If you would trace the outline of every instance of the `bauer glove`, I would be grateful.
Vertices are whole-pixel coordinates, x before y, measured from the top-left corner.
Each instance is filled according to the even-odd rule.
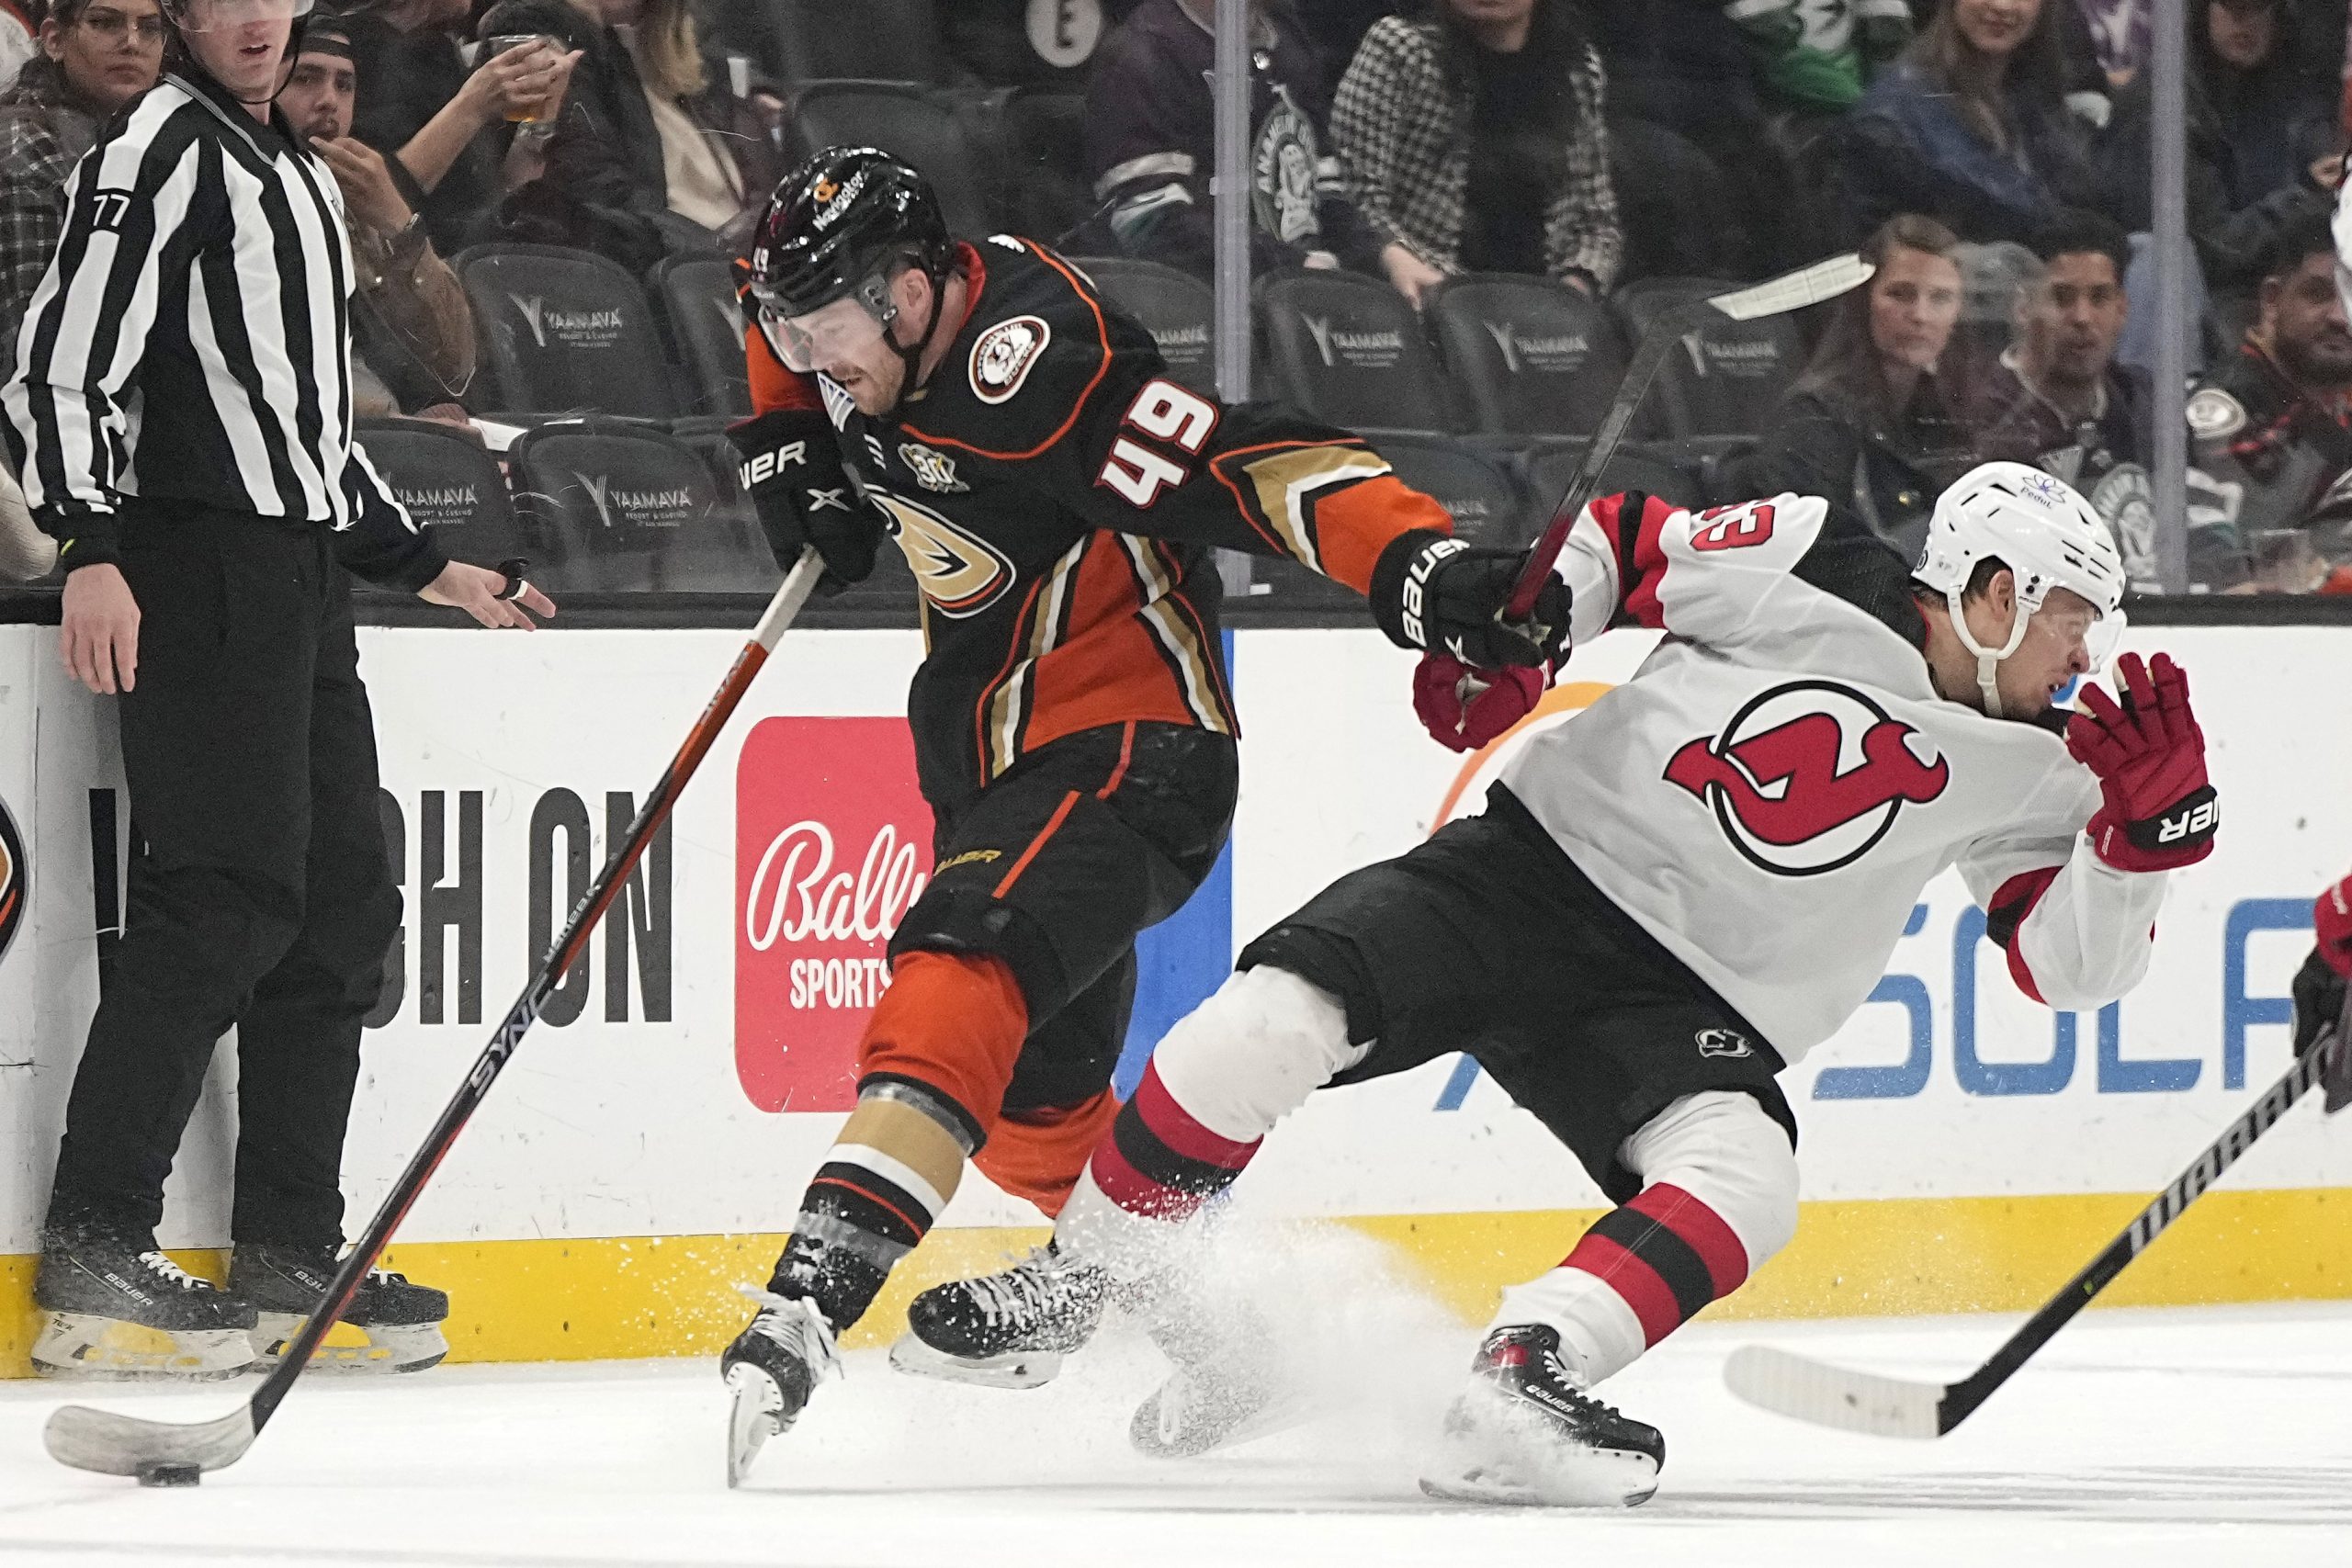
[[[871,575],[885,529],[879,510],[861,496],[842,461],[831,422],[820,409],[784,409],[760,414],[729,427],[727,434],[741,457],[741,479],[779,566],[788,571],[806,547],[814,547],[825,565],[819,591],[834,594]]]
[[[2161,871],[2192,864],[2210,854],[2218,826],[2217,795],[2207,776],[2202,734],[2191,711],[2186,675],[2166,653],[2145,663],[2132,652],[2117,660],[2114,678],[2124,697],[2120,705],[2098,686],[2086,684],[2066,731],[2067,749],[2099,779],[2104,802],[2086,826],[2097,855],[2112,867],[2128,872]]]

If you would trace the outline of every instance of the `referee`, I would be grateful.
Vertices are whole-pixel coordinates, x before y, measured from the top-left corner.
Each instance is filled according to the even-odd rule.
[[[394,501],[353,439],[347,311],[353,273],[337,181],[271,107],[306,0],[164,0],[167,71],[160,83],[106,126],[68,182],[64,237],[28,310],[0,405],[32,516],[61,546],[63,661],[95,693],[115,695],[140,852],[130,872],[128,917],[71,1091],[35,1294],[47,1315],[31,1355],[41,1372],[221,1376],[266,1359],[321,1297],[343,1242],[340,1164],[362,1029],[401,911],[378,818],[378,771],[368,697],[357,672],[349,571],[465,611],[484,626],[527,628],[553,604],[504,573],[447,560]],[[234,1024],[240,1061],[232,1269],[225,1291],[189,1278],[155,1249],[164,1184],[218,1039]],[[379,1273],[346,1317],[369,1341],[322,1352],[356,1367],[428,1366],[443,1353],[444,1294]]]

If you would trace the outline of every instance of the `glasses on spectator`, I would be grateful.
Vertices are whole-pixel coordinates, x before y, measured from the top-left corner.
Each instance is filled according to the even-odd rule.
[[[105,39],[119,41],[128,34],[134,34],[141,44],[160,44],[164,35],[164,23],[160,16],[131,17],[122,12],[110,9],[93,9],[84,12],[79,24]]]

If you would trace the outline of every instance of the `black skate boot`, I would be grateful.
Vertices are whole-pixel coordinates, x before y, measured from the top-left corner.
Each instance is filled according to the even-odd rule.
[[[732,1396],[727,1461],[728,1485],[738,1486],[764,1441],[790,1428],[820,1382],[842,1374],[832,1329],[813,1299],[745,1288],[745,1293],[762,1304],[755,1317],[723,1354],[721,1369]]]
[[[1446,1419],[1440,1456],[1419,1483],[1427,1495],[1450,1500],[1576,1506],[1631,1506],[1653,1495],[1665,1451],[1662,1434],[1588,1396],[1570,1382],[1559,1355],[1559,1335],[1547,1325],[1520,1325],[1495,1329],[1483,1344],[1473,1368],[1473,1387],[1456,1401]]]
[[[891,1364],[904,1371],[1011,1390],[1039,1387],[1056,1376],[1064,1356],[1082,1348],[1093,1334],[1113,1295],[1112,1280],[1102,1269],[1067,1259],[1049,1243],[1005,1271],[936,1286],[918,1295],[908,1311],[910,1331],[892,1348]]]
[[[183,1271],[154,1246],[151,1236],[108,1236],[82,1232],[47,1235],[34,1289],[35,1304],[47,1314],[29,1357],[40,1375],[121,1380],[209,1381],[234,1376],[247,1369],[254,1357],[250,1334],[256,1321],[254,1312],[237,1296]]]
[[[448,1315],[448,1297],[441,1291],[411,1283],[401,1275],[377,1269],[366,1276],[349,1306],[311,1357],[308,1369],[404,1373],[438,1365],[449,1349],[440,1326]],[[251,1336],[258,1366],[275,1367],[309,1316],[323,1299],[339,1262],[334,1249],[241,1243],[232,1252],[229,1288],[251,1304],[259,1319]]]

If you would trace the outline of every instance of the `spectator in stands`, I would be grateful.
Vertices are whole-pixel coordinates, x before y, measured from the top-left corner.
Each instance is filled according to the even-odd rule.
[[[350,136],[358,79],[349,32],[340,17],[313,17],[301,35],[299,52],[277,105],[334,174],[342,191],[356,283],[352,304],[354,411],[361,415],[429,412],[461,422],[465,416],[455,405],[475,373],[475,345],[471,312],[455,275],[433,249],[420,213],[407,200],[384,155]]]
[[[1366,33],[1334,101],[1331,129],[1352,199],[1381,242],[1380,264],[1394,286],[1418,307],[1425,292],[1450,275],[1464,272],[1522,273],[1556,277],[1589,294],[1607,288],[1617,273],[1623,241],[1610,176],[1600,62],[1568,0],[1425,0],[1413,17],[1384,17]]]
[[[2072,84],[2084,86],[2098,85],[2120,93],[2141,80],[2153,43],[2153,0],[2048,0],[2067,7],[2059,18],[2060,29],[2070,61]]]
[[[1866,240],[1860,254],[1877,268],[1868,286],[1841,300],[1809,365],[1790,392],[1744,479],[1744,490],[1761,495],[1789,490],[1829,499],[1835,520],[1857,524],[1916,558],[1937,495],[1977,461],[1941,367],[1963,303],[1957,237],[1933,220],[1908,214],[1891,220]]]
[[[0,347],[13,364],[19,323],[56,251],[63,228],[63,183],[107,118],[157,81],[163,56],[164,22],[156,0],[56,0],[40,25],[40,54],[24,66],[15,85],[0,96]]]
[[[0,0],[0,92],[14,85],[24,67],[41,53],[38,43],[39,29],[30,12],[16,0]]]
[[[2314,586],[2328,569],[2352,567],[2352,332],[2337,284],[2336,254],[2325,207],[2314,202],[2283,232],[2258,293],[2259,313],[2235,356],[2191,396],[2187,409],[2192,443],[2191,516],[2213,525],[2192,532],[2192,577],[2202,585],[2224,589],[2253,581],[2273,589]],[[2308,536],[2310,546],[2264,537],[2293,531]],[[2285,560],[2266,559],[2273,544]]]
[[[2028,243],[2065,208],[2087,205],[2093,193],[2086,130],[2064,105],[2064,62],[2052,8],[2064,0],[1948,0],[1896,66],[1867,89],[1840,131],[1840,161],[1849,231],[1865,234],[1899,211],[1927,212],[1970,241],[2016,240]]]
[[[1029,0],[955,0],[935,9],[944,48],[958,72],[987,86],[1023,86],[1073,93],[1083,91],[1087,68],[1121,6],[1102,0],[1056,0],[1041,5]]]
[[[664,254],[714,251],[719,231],[738,223],[754,197],[728,146],[713,134],[711,90],[688,0],[499,0],[478,24],[479,37],[543,33],[580,57],[560,119],[544,145],[544,175],[511,197],[501,216],[506,235],[595,250],[642,274]]]
[[[1804,210],[1795,175],[1771,130],[1748,44],[1723,0],[1580,0],[1608,81],[1611,165],[1627,241],[1626,272],[1637,276],[1662,271],[1738,276],[1760,276],[1819,257],[1822,241]]]
[[[2012,344],[1969,394],[1966,416],[1979,457],[2032,463],[2071,484],[2111,525],[2132,581],[2144,587],[2154,582],[2154,523],[2149,473],[2153,446],[2151,388],[2145,373],[2115,357],[2129,311],[2122,278],[2130,257],[2130,243],[2119,226],[2097,213],[2076,211],[2055,220],[2032,243],[2042,274],[2018,291]]]
[[[1212,89],[1215,0],[1143,0],[1099,49],[1087,98],[1085,144],[1087,173],[1116,251],[1208,276],[1214,265],[1209,187],[1214,164]],[[1314,51],[1283,5],[1252,0],[1251,266],[1257,274],[1299,265],[1378,272],[1379,242],[1346,194],[1337,159],[1326,152],[1324,104]]]
[[[1889,68],[1914,36],[1908,0],[1745,0],[1726,6],[1750,40],[1769,107],[1814,129],[1840,117],[1859,100],[1867,83]]]
[[[2188,143],[2188,231],[2203,265],[2208,287],[2220,291],[2249,288],[2257,280],[2283,228],[2308,193],[2323,188],[2322,166],[2336,145],[2335,62],[2296,56],[2290,0],[2190,0]],[[2153,83],[2143,75],[2116,98],[2114,118],[2101,142],[2098,159],[2102,209],[2132,231],[2152,228],[2151,128]]]
[[[458,41],[469,17],[469,0],[385,0],[384,4],[354,8],[345,18],[361,88],[354,117],[355,135],[380,152],[396,155],[405,198],[424,211],[426,229],[436,246],[450,254],[480,238],[500,197],[536,165],[526,137],[510,135],[510,123],[560,105],[573,62],[558,51],[510,51],[470,70]]]

